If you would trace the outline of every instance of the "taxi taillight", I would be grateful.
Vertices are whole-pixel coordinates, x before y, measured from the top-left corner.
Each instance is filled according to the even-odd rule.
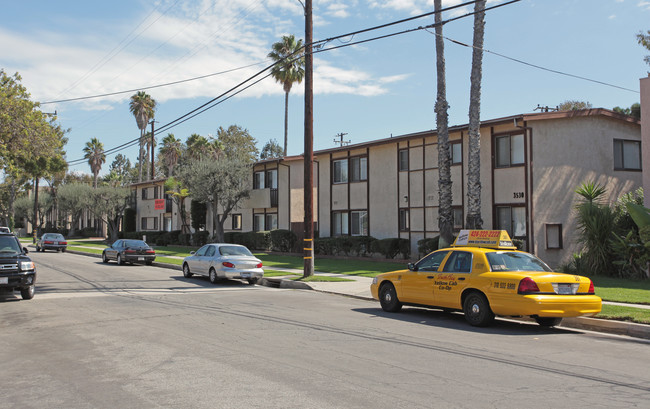
[[[595,294],[595,288],[593,283],[594,282],[590,280],[590,284],[588,292],[588,294]]]
[[[533,279],[529,277],[526,277],[520,281],[518,288],[518,293],[521,294],[527,294],[538,293],[540,292],[539,288]]]

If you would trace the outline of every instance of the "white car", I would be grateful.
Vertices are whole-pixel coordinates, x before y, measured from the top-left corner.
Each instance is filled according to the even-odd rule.
[[[225,243],[211,243],[205,245],[195,252],[191,252],[189,256],[184,258],[183,265],[183,275],[187,278],[191,277],[195,274],[209,277],[210,283],[215,283],[219,280],[226,279],[240,279],[248,281],[249,284],[254,284],[261,280],[264,274],[262,267],[262,262],[251,253],[247,247],[241,245]]]

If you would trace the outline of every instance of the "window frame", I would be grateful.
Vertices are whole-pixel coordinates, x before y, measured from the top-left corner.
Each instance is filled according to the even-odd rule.
[[[278,214],[276,213],[265,213],[264,216],[264,231],[268,231],[272,230],[277,229],[278,221]]]
[[[367,236],[369,231],[369,226],[368,217],[369,215],[367,210],[350,210],[349,213],[349,236]],[[354,221],[354,216],[358,214],[357,219],[359,223],[355,226]],[[355,227],[358,228],[358,230],[355,234]],[[363,213],[363,217],[359,216]]]
[[[236,214],[231,214],[231,230],[242,230],[242,214],[240,213],[234,213]]]
[[[398,149],[398,171],[402,172],[403,171],[409,171],[410,166],[409,161],[409,150],[408,148]]]
[[[349,213],[346,211],[333,211],[331,214],[331,237],[345,236],[349,235]],[[339,216],[339,220],[335,220],[338,218],[335,216]],[[334,228],[338,225],[338,229]]]
[[[545,239],[546,249],[549,250],[563,249],[563,240],[562,235],[563,237],[562,224],[560,223],[545,223]],[[553,246],[549,245],[549,236],[550,238],[549,228],[557,228],[557,246]]]
[[[254,171],[253,178],[253,190],[260,190],[265,188],[265,171]]]
[[[355,156],[349,158],[348,169],[348,178],[349,182],[358,182],[367,181],[368,177],[368,157],[364,155],[362,156]]]
[[[450,147],[451,165],[461,165],[463,162],[463,146],[462,141],[463,140],[459,141],[450,142]],[[457,158],[455,154],[454,153],[454,149],[457,145],[460,149],[460,151]]]
[[[265,231],[265,227],[264,222],[265,224],[265,214],[263,213],[254,213],[253,216],[253,231],[257,232],[261,231]]]
[[[332,180],[333,184],[343,184],[348,183],[350,178],[348,158],[341,159],[332,159]],[[343,166],[345,169],[345,173],[343,173]],[[337,169],[338,171],[338,178],[337,175]]]
[[[614,170],[619,171],[642,171],[643,168],[642,159],[641,141],[635,140],[615,138],[613,141],[613,152]],[[626,159],[625,148],[626,144],[629,145],[633,145],[637,148],[638,154],[638,168],[626,166]],[[620,165],[617,166],[617,157],[620,153]],[[627,162],[631,161],[629,158]]]
[[[402,232],[406,232],[410,231],[410,209],[406,208],[400,208],[399,211],[399,216],[398,220],[399,226],[399,231]]]
[[[494,168],[505,168],[523,166],[526,164],[526,146],[525,135],[522,133],[514,133],[516,134],[494,135]],[[521,138],[522,147],[521,158],[520,162],[514,160],[514,154],[516,150],[513,151],[513,138]],[[500,153],[502,152],[499,148],[499,141],[506,140],[507,138],[507,163],[503,162]]]

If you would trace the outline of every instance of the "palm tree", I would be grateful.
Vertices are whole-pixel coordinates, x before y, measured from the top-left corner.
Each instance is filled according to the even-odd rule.
[[[179,161],[182,150],[182,142],[179,138],[178,140],[173,133],[169,133],[162,141],[162,145],[160,149],[160,153],[163,158],[163,162],[167,168],[168,172],[167,177],[173,177],[173,169]]]
[[[210,143],[207,138],[198,134],[192,134],[186,141],[187,150],[186,152],[188,156],[192,159],[199,160],[210,152]]]
[[[147,163],[148,159],[151,157],[149,152],[153,153],[157,144],[155,140],[152,136],[151,132],[146,132],[142,142],[144,147],[145,157],[143,163]],[[146,180],[150,180],[150,166],[145,166],[145,176]]]
[[[446,85],[444,51],[444,40],[442,36],[441,0],[434,0],[435,21],[437,68],[437,96],[435,107],[437,127],[438,145],[439,189],[439,213],[438,222],[440,234],[441,247],[451,244],[453,240],[452,186],[450,165],[451,167],[451,162],[449,142],[448,119],[448,104],[446,100]]]
[[[285,115],[284,138],[284,146],[283,155],[287,156],[288,130],[288,99],[293,83],[301,83],[305,75],[304,66],[305,62],[304,55],[304,49],[302,40],[297,40],[293,34],[288,36],[283,36],[281,41],[277,42],[272,45],[272,51],[267,55],[276,63],[271,70],[271,74],[278,83],[282,84],[285,92]]]
[[[138,128],[140,129],[140,138],[139,163],[139,182],[142,182],[142,167],[143,159],[146,154],[144,151],[145,140],[144,142],[145,134],[145,130],[150,120],[154,118],[155,109],[157,104],[155,100],[144,91],[140,91],[131,96],[129,107],[136,120]]]
[[[96,138],[92,138],[86,145],[83,150],[84,152],[84,159],[87,159],[94,177],[94,187],[97,188],[97,184],[98,176],[102,166],[102,164],[106,162],[106,156],[104,152],[104,148],[103,144]]]
[[[471,75],[469,117],[468,133],[469,139],[468,178],[467,188],[468,208],[465,227],[469,229],[481,229],[483,221],[481,215],[481,194],[480,171],[480,106],[484,29],[485,23],[484,21],[486,0],[479,0],[475,5],[475,11],[472,64]]]

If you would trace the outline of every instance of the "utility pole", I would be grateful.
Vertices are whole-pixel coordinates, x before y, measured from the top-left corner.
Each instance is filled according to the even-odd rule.
[[[305,0],[304,8],[305,14],[305,100],[304,149],[304,243],[303,247],[304,253],[304,271],[303,276],[308,277],[314,275],[313,240],[314,236],[313,225],[313,110],[313,57],[312,53],[313,45],[312,0]]]
[[[154,125],[155,121],[152,120],[151,123],[151,180],[155,180],[154,169],[155,169],[154,158],[154,148],[155,142],[154,129]]]

